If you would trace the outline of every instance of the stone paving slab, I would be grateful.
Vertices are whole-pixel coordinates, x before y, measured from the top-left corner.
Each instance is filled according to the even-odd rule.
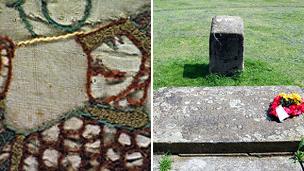
[[[275,86],[251,87],[246,86],[242,87],[213,87],[181,88],[164,88],[154,93],[154,110],[153,114],[154,118],[154,152],[165,152],[169,151],[174,154],[177,153],[185,154],[190,153],[224,153],[228,152],[232,153],[277,152],[284,152],[295,151],[299,140],[304,136],[304,117],[302,116],[289,119],[282,123],[270,120],[267,116],[268,105],[273,101],[274,96],[282,92],[288,93],[293,92],[299,92],[303,97],[303,92],[299,87],[293,86]]]
[[[173,162],[171,171],[300,171],[302,170],[299,163],[294,163],[291,156],[282,156],[264,157],[260,158],[256,157],[187,157],[171,156],[171,159],[173,159]],[[162,157],[158,155],[153,157],[153,171],[159,171],[159,160]]]

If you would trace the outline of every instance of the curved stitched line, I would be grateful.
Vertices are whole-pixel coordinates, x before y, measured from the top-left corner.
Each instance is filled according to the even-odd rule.
[[[47,5],[47,1],[45,0],[41,0],[41,6],[42,12],[44,16],[47,20],[49,24],[50,24],[54,27],[67,32],[72,32],[77,30],[82,27],[85,23],[86,19],[89,17],[90,13],[92,7],[91,0],[86,0],[86,4],[84,13],[83,17],[74,24],[69,24],[67,25],[61,24],[52,19],[50,15],[49,16],[49,11]]]
[[[8,4],[7,2],[6,6],[8,7],[15,8],[18,12],[22,22],[24,23],[25,27],[30,33],[33,37],[37,37],[38,35],[34,32],[32,24],[31,24],[27,18],[27,17],[24,10],[22,6],[25,2],[25,0],[16,0],[15,2]]]
[[[23,8],[22,6],[16,6],[17,11],[18,9],[19,15],[22,21],[25,25],[25,27],[30,33],[33,37],[37,37],[38,35],[34,32],[32,24],[31,24],[27,18]]]
[[[4,49],[5,49],[8,56],[7,56],[9,64],[8,62],[8,65],[7,78],[6,78],[3,90],[0,93],[0,100],[4,99],[9,88],[10,82],[11,82],[12,72],[12,59],[15,55],[15,45],[11,39],[9,37],[3,36],[0,35],[0,44],[2,40],[3,43],[6,43],[6,45],[4,45]]]

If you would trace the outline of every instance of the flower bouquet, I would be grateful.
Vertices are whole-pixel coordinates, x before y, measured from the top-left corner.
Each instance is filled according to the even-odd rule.
[[[276,118],[281,122],[283,122],[284,119],[291,117],[298,116],[304,113],[304,98],[302,99],[300,95],[296,93],[288,94],[282,93],[280,94],[274,98],[273,102],[270,104],[269,111],[268,110],[269,115]]]

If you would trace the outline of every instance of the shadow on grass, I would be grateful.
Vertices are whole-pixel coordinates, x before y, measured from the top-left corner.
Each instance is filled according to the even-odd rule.
[[[209,65],[207,64],[185,64],[184,67],[183,78],[187,78],[194,79],[202,77],[205,78],[214,76],[217,77],[225,77],[233,79],[238,79],[242,72],[237,72],[224,74],[210,74],[209,71]]]
[[[209,65],[207,64],[185,64],[184,66],[183,77],[185,78],[189,78],[193,79],[201,77],[205,77],[210,74],[209,73],[208,68],[209,70]]]

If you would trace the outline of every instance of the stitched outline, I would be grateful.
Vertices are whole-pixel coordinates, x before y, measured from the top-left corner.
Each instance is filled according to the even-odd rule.
[[[14,58],[15,54],[15,49],[16,47],[14,43],[10,38],[6,36],[1,36],[0,34],[0,51],[5,50],[6,52],[6,56],[8,59],[8,71],[4,85],[4,87],[2,91],[0,93],[0,100],[3,100],[6,96],[7,91],[8,91],[11,80],[12,74],[12,59]],[[2,67],[5,67],[1,65],[3,65],[2,56],[0,56],[1,57],[0,62],[1,69],[0,71],[2,71]]]
[[[19,16],[24,24],[24,26],[30,33],[33,37],[37,37],[38,35],[34,32],[32,24],[31,24],[27,18],[26,14],[22,6],[25,2],[25,0],[16,0],[15,2],[11,3],[6,3],[6,6],[11,8],[15,8],[18,11],[19,15]]]
[[[150,55],[150,38],[141,32],[127,19],[121,19],[111,23],[99,29],[86,34],[77,35],[76,40],[82,47],[88,59],[87,84],[87,93],[90,102],[103,104],[107,104],[114,103],[115,107],[119,108],[119,100],[127,99],[128,103],[133,106],[142,106],[145,102],[148,95],[147,94],[150,83],[151,78],[150,71],[150,67],[146,66]],[[138,73],[134,77],[131,83],[127,88],[116,95],[111,96],[104,99],[100,99],[93,96],[91,91],[91,87],[92,77],[100,74],[108,78],[112,78],[117,79],[121,78],[122,73],[115,70],[110,72],[105,72],[102,70],[97,71],[92,68],[93,64],[93,57],[91,54],[92,51],[102,44],[105,40],[112,39],[116,36],[125,36],[129,38],[132,43],[139,49],[142,55],[141,62]],[[128,96],[137,90],[143,90],[144,92],[142,97],[138,101]],[[140,79],[145,76],[149,78],[143,81]]]
[[[9,59],[9,64],[8,79],[6,82],[4,91],[0,94],[3,100],[4,99],[8,90],[12,75],[12,62],[11,60],[14,56],[15,52],[15,48],[33,44],[40,42],[46,42],[57,41],[63,39],[67,39],[76,36],[76,41],[78,40],[83,48],[87,53],[88,60],[87,79],[87,92],[90,96],[89,100],[90,104],[103,104],[110,105],[113,101],[115,109],[120,109],[119,100],[126,99],[130,106],[136,106],[134,107],[142,106],[145,102],[148,95],[148,91],[150,83],[151,76],[150,75],[150,67],[148,62],[148,58],[150,55],[150,38],[141,32],[127,19],[120,19],[109,24],[104,27],[99,28],[94,30],[90,32],[76,32],[58,36],[36,38],[29,40],[18,42],[16,46],[12,40],[5,36],[0,37],[3,41],[1,47],[8,49]],[[90,54],[90,52],[99,46],[101,42],[107,40],[103,38],[94,42],[88,42],[92,44],[84,44],[80,42],[91,36],[95,37],[96,32],[102,35],[105,33],[110,33],[106,38],[118,36],[127,36],[137,47],[142,53],[142,57],[141,64],[138,71],[130,85],[127,86],[127,88],[116,95],[108,97],[102,99],[94,98],[91,94],[91,75],[94,70],[90,69],[92,60],[93,59]],[[138,90],[143,90],[143,94],[141,98],[137,99],[134,99],[128,96]],[[117,77],[117,70],[110,70],[108,73],[107,77]],[[116,121],[114,122],[98,115],[97,117],[104,120],[104,119],[112,123],[117,123]],[[141,80],[142,77],[146,77],[145,80]],[[94,74],[103,74],[98,72]],[[133,126],[128,124],[127,124],[127,126]],[[141,126],[134,126],[135,128]]]
[[[126,93],[126,96],[117,96],[116,98],[115,104],[121,99],[126,97],[128,101],[131,105],[133,99],[127,97],[128,93],[131,93],[139,89],[143,89],[146,90],[149,88],[150,80],[150,67],[146,66],[145,66],[148,59],[147,59],[150,55],[150,39],[145,36],[142,36],[141,31],[140,33],[137,29],[125,30],[125,29],[131,26],[127,24],[130,24],[128,20],[124,19],[122,19],[126,21],[124,21],[121,26],[120,29],[122,29],[122,33],[121,33],[117,35],[116,34],[113,36],[127,36],[139,49],[142,53],[142,63],[140,67],[140,71],[137,73],[138,79],[138,80],[134,82],[137,84],[133,84],[135,79],[133,80],[131,85],[129,87],[133,88],[133,91],[124,90],[120,94]],[[76,35],[76,36],[80,36],[85,33],[83,32],[76,32],[74,33],[60,36],[56,37],[47,37],[35,39],[27,41],[19,42],[17,45],[17,47],[23,46],[31,44],[40,42],[55,41],[72,37]],[[15,45],[10,39],[6,37],[4,40],[8,39],[9,40],[10,40],[8,44],[11,49],[10,50],[8,54],[12,54],[12,58],[14,55],[16,46]],[[149,155],[144,155],[144,162],[143,166],[150,167],[150,153],[147,154]],[[144,98],[144,102],[147,95],[147,91],[144,91],[144,95],[143,96],[139,101],[133,103],[140,103]],[[21,161],[16,161],[20,163],[18,167],[22,170],[21,166],[24,161],[25,157],[23,154],[22,157]],[[143,76],[147,76],[148,74],[148,79],[142,82],[140,82],[140,78]],[[122,162],[116,162],[117,163],[113,165],[115,169],[115,166],[122,166]],[[7,44],[3,43],[5,44],[0,47],[7,47]],[[98,121],[99,125],[104,123]],[[149,39],[146,41],[141,41],[144,39]],[[101,28],[96,30],[102,30],[102,28]],[[24,147],[22,151],[26,150],[25,149]],[[149,131],[149,128],[145,128],[143,129],[148,129]],[[134,27],[132,24],[131,28]],[[114,74],[115,76],[115,72],[113,72]],[[150,150],[149,148],[146,150]],[[84,164],[81,165],[85,165],[85,162]],[[143,56],[146,55],[148,56]],[[131,86],[133,85],[134,87]]]
[[[125,156],[130,153],[137,152],[141,153],[143,161],[142,166],[136,166],[132,169],[147,171],[150,169],[151,148],[151,143],[146,147],[140,147],[136,139],[136,135],[142,135],[148,138],[151,138],[151,132],[150,128],[144,128],[140,130],[125,130],[120,128],[116,128],[116,133],[114,133],[113,141],[109,144],[104,144],[104,137],[105,133],[103,132],[104,124],[98,122],[98,120],[90,119],[79,116],[80,117],[76,117],[84,122],[79,130],[64,130],[64,121],[62,121],[58,124],[59,134],[56,141],[48,141],[43,138],[42,134],[43,130],[31,134],[27,136],[19,135],[12,141],[12,148],[10,153],[8,170],[23,170],[24,160],[29,156],[37,157],[38,167],[39,170],[63,170],[65,169],[62,164],[64,157],[68,154],[76,154],[82,159],[78,170],[86,170],[93,166],[91,166],[88,160],[92,160],[96,159],[99,163],[97,170],[103,167],[106,167],[111,170],[119,168],[123,170],[128,170],[126,163],[128,162]],[[49,167],[44,164],[43,157],[43,152],[48,149],[55,149],[59,155],[56,167]],[[82,143],[78,150],[72,150],[67,146],[64,145],[64,140],[72,137],[79,134],[79,141]],[[94,125],[99,126],[100,133],[90,138],[87,138],[82,135],[86,125]],[[96,142],[98,139],[100,142],[100,146],[97,153],[92,153],[85,149],[85,144]],[[114,162],[106,158],[106,152],[108,149],[112,149],[119,153],[120,158]],[[118,142],[119,136],[124,133],[131,137],[131,145],[123,145]],[[39,143],[38,147],[38,152],[31,152],[27,144],[36,139]]]
[[[80,29],[85,23],[85,22],[90,15],[91,10],[92,6],[91,0],[86,0],[86,4],[84,13],[83,17],[74,24],[70,24],[66,25],[58,23],[50,17],[49,12],[47,6],[47,1],[45,0],[40,0],[41,2],[41,7],[42,13],[50,25],[56,28],[66,32],[73,32]],[[25,27],[33,37],[37,37],[39,35],[33,30],[33,26],[30,22],[26,14],[22,5],[24,5],[25,1],[26,0],[16,0],[15,2],[9,3],[11,2],[6,3],[6,6],[11,8],[15,8],[18,12],[22,22],[24,23]]]
[[[86,0],[86,4],[84,14],[82,18],[75,23],[73,24],[69,24],[67,25],[61,24],[52,19],[50,15],[49,16],[49,11],[47,5],[47,0],[40,0],[41,2],[41,9],[44,16],[48,22],[49,24],[58,29],[62,30],[66,32],[73,32],[80,29],[85,23],[85,22],[90,15],[91,10],[92,6],[91,0]]]
[[[17,47],[24,46],[40,42],[48,42],[55,41],[63,39],[67,39],[76,36],[76,41],[80,44],[84,51],[87,56],[88,65],[87,76],[87,83],[86,87],[88,96],[90,101],[93,102],[104,103],[109,104],[113,102],[115,106],[119,108],[119,101],[126,98],[129,104],[135,106],[140,106],[144,104],[148,95],[148,91],[150,84],[151,79],[150,70],[150,66],[146,66],[150,55],[150,38],[143,33],[138,30],[128,19],[120,19],[109,24],[105,26],[94,30],[90,32],[76,32],[64,35],[48,37],[44,37],[23,41],[17,43]],[[91,88],[92,76],[96,76],[99,74],[103,75],[106,78],[112,78],[120,80],[123,79],[125,72],[121,72],[116,70],[111,70],[105,67],[95,68],[93,62],[93,57],[91,54],[92,51],[105,41],[111,39],[116,36],[124,36],[128,37],[137,48],[141,51],[142,55],[141,63],[139,71],[135,76],[133,80],[129,86],[125,90],[121,91],[118,95],[111,96],[107,98],[102,100],[94,97],[91,92]],[[134,92],[137,90],[144,90],[143,97],[137,100],[127,96]],[[145,76],[149,77],[144,81],[139,80]],[[96,34],[100,37],[96,39]],[[90,40],[94,40],[90,42]]]

